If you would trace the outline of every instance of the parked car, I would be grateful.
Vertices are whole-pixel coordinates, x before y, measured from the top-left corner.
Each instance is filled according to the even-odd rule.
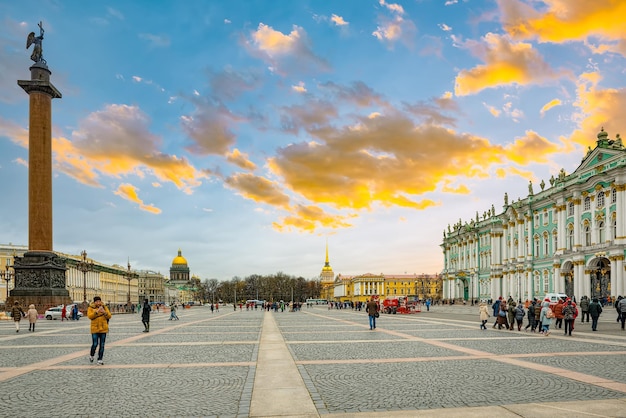
[[[63,305],[59,305],[59,306],[49,308],[45,313],[44,316],[46,319],[51,320],[61,319]],[[70,314],[72,306],[74,305],[67,305],[66,310],[67,311],[66,318],[70,319]],[[83,314],[79,309],[78,315],[79,319],[83,316]]]

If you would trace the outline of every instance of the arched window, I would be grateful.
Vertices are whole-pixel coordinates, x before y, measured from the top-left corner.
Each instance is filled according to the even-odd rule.
[[[591,199],[588,195],[584,200],[584,211],[589,211],[591,206]]]
[[[616,214],[614,211],[612,214],[612,239],[616,239],[617,237],[617,229]]]
[[[550,253],[549,250],[549,236],[548,232],[544,232],[543,237],[544,251],[543,255],[545,256],[543,257],[548,257]]]
[[[572,223],[568,224],[567,233],[567,248],[568,250],[572,250],[574,246],[574,228]]]
[[[536,235],[534,237],[534,257],[539,257],[540,255],[540,246],[539,237],[540,236]]]
[[[574,214],[574,204],[573,202],[569,202],[568,205],[568,216],[573,216]]]
[[[599,208],[603,207],[605,203],[605,196],[603,191],[601,191],[597,194],[596,199],[596,207]]]
[[[554,229],[553,234],[553,252],[555,252],[559,249],[558,246],[558,234],[557,229]]]
[[[533,285],[534,285],[533,290],[533,294],[536,298],[540,293],[541,289],[540,276],[540,272],[538,271],[534,271],[533,276]]]
[[[543,273],[543,281],[544,293],[548,293],[550,292],[549,279],[549,274],[548,270],[544,270]]]
[[[604,228],[605,224],[603,220],[600,220],[598,223],[598,243],[600,244],[605,242],[605,230]]]
[[[590,246],[591,244],[591,228],[588,222],[589,221],[585,221],[583,229],[584,233],[584,240],[585,246]]]

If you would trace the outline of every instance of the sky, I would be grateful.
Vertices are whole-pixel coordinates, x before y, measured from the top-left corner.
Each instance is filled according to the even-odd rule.
[[[382,0],[112,1],[44,0],[35,2],[0,1],[0,243],[28,244],[28,96],[16,83],[30,78],[30,50],[25,49],[27,35],[44,22],[43,55],[52,73],[51,81],[64,97],[52,101],[53,201],[53,246],[56,251],[78,255],[83,250],[99,262],[167,273],[180,248],[193,274],[204,279],[277,273],[316,278],[323,267],[327,242],[331,266],[336,274],[433,274],[443,270],[442,237],[449,223],[467,222],[494,207],[500,214],[505,191],[511,199],[527,197],[529,180],[536,186],[564,169],[573,172],[603,126],[611,138],[626,132],[626,69],[626,2],[622,0]]]

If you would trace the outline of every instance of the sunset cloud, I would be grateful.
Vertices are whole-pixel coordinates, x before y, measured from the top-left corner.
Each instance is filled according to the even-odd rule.
[[[256,165],[248,159],[248,155],[240,152],[236,147],[232,152],[228,153],[226,156],[227,161],[236,165],[243,169],[247,170],[252,171],[256,169]]]
[[[379,4],[385,8],[390,15],[381,15],[379,16],[377,29],[371,34],[380,41],[384,42],[391,46],[398,41],[402,41],[406,46],[412,46],[414,37],[416,30],[415,26],[411,20],[406,19],[404,10],[401,5],[394,3],[388,3],[384,0],[379,0]]]
[[[319,69],[326,72],[329,68],[328,62],[314,53],[312,49],[305,30],[301,27],[294,25],[291,32],[287,34],[282,33],[263,23],[259,23],[258,27],[256,31],[251,32],[247,45],[252,53],[267,62],[272,68],[276,69],[280,72],[299,70],[305,70],[313,64]]]
[[[120,185],[114,193],[119,196],[126,200],[130,201],[137,204],[141,210],[151,213],[156,214],[160,214],[161,210],[152,204],[147,205],[138,196],[137,191],[139,190],[133,185],[126,183]]]
[[[77,129],[72,132],[71,139],[56,137],[52,141],[53,162],[59,170],[83,183],[100,187],[100,176],[119,178],[123,176],[134,175],[142,178],[149,174],[155,176],[158,181],[172,183],[185,193],[191,193],[193,188],[198,187],[207,175],[195,169],[186,159],[168,155],[160,152],[161,138],[151,133],[148,128],[149,119],[138,107],[122,105],[109,105],[105,109],[91,113],[79,123]]]
[[[542,117],[543,117],[546,112],[554,107],[559,106],[562,104],[561,100],[559,99],[553,99],[547,103],[541,108],[540,113]]]
[[[345,21],[344,18],[335,14],[332,14],[331,19],[332,22],[336,24],[334,25],[341,26],[345,26],[349,25],[349,22]]]
[[[474,55],[484,61],[485,65],[479,65],[471,69],[460,71],[455,80],[455,95],[460,96],[474,94],[484,89],[515,84],[522,85],[545,82],[558,77],[562,75],[551,68],[543,59],[530,43],[512,42],[508,36],[502,36],[493,33],[489,33],[483,37],[482,42],[468,41],[464,44]]]
[[[578,0],[544,0],[541,4],[546,6],[539,10],[533,8],[533,3],[529,3],[518,0],[498,0],[503,27],[510,35],[517,39],[537,39],[541,42],[563,43],[574,41],[583,41],[597,53],[609,51],[619,53],[626,56],[626,27],[620,17],[626,15],[626,3],[622,0],[598,0],[594,1]]]
[[[275,207],[287,208],[290,200],[288,196],[283,193],[279,184],[271,181],[266,178],[249,173],[237,173],[225,179],[225,184],[239,193],[244,197],[260,203],[265,203]]]
[[[599,84],[602,78],[597,72],[581,74],[577,82],[577,97],[573,105],[578,109],[574,116],[574,120],[578,123],[578,128],[570,135],[570,140],[585,147],[594,146],[597,139],[597,135],[601,128],[610,134],[610,138],[614,138],[616,134],[626,132],[626,125],[623,118],[623,110],[626,106],[626,88],[600,88]]]

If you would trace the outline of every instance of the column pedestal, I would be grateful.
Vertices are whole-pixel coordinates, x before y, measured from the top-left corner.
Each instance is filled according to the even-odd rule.
[[[15,284],[14,289],[10,291],[8,306],[11,306],[16,299],[24,306],[34,303],[38,311],[42,312],[50,307],[62,304],[68,304],[72,302],[69,296],[69,291],[65,288],[66,283],[65,278],[66,264],[65,259],[52,252],[42,251],[30,251],[25,253],[23,257],[15,257],[13,266],[15,273]]]

